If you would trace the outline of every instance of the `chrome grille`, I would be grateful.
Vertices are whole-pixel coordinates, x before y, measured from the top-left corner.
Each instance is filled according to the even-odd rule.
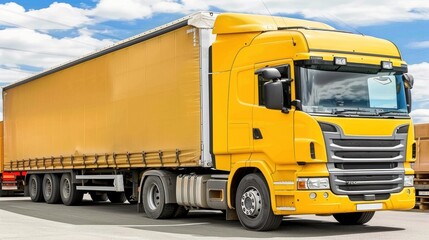
[[[337,125],[337,132],[324,132],[325,141],[328,157],[328,169],[330,173],[330,180],[332,191],[336,194],[353,196],[358,195],[387,194],[399,192],[403,189],[403,182],[405,173],[404,168],[404,163],[406,154],[405,150],[407,134],[392,133],[392,136],[388,137],[378,138],[362,136],[346,136]]]

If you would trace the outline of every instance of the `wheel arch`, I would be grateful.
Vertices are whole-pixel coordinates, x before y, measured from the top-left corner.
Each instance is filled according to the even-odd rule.
[[[139,187],[138,202],[138,210],[143,209],[142,203],[143,199],[142,195],[143,193],[143,187],[146,180],[148,176],[156,176],[160,178],[164,188],[166,190],[165,195],[165,203],[177,203],[176,198],[176,182],[177,174],[164,170],[149,170],[144,172],[141,178]]]
[[[228,195],[227,193],[228,199],[228,208],[235,208],[235,194],[237,190],[239,184],[242,178],[247,175],[253,173],[261,173],[263,176],[269,190],[271,197],[272,195],[272,177],[270,168],[263,162],[257,162],[252,161],[250,164],[242,165],[232,170],[228,180]],[[271,199],[271,205],[274,206],[273,204],[275,200]]]

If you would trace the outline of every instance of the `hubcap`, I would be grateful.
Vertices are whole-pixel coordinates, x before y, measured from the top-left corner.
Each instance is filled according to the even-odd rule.
[[[257,217],[259,214],[261,210],[262,200],[261,196],[258,190],[252,187],[253,188],[248,188],[243,194],[241,198],[241,208],[244,214],[245,214],[250,217]]]
[[[160,203],[160,192],[157,185],[153,184],[150,188],[150,189],[147,196],[147,201],[148,205],[151,210],[155,210],[159,207]]]

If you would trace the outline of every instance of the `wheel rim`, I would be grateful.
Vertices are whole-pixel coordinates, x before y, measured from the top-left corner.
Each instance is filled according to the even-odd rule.
[[[254,187],[250,187],[242,194],[241,201],[240,200],[242,212],[247,216],[253,218],[255,218],[260,214],[261,210],[262,200],[260,192],[255,188]]]
[[[33,177],[31,180],[31,195],[34,196],[37,194],[37,183],[35,179]]]
[[[45,196],[48,198],[50,198],[52,194],[52,181],[50,179],[46,179],[45,184]]]
[[[160,203],[160,193],[159,189],[157,185],[153,184],[150,188],[150,189],[147,195],[147,201],[148,205],[151,210],[155,210],[159,207]]]
[[[63,184],[63,190],[62,188],[63,195],[65,198],[69,198],[70,196],[71,189],[71,185],[69,179],[64,179]]]

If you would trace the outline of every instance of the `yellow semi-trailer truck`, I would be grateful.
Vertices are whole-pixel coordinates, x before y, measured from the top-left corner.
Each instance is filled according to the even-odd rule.
[[[123,202],[126,197],[152,218],[169,218],[185,214],[189,209],[200,208],[225,210],[227,219],[239,219],[244,227],[253,230],[268,230],[278,228],[284,215],[309,214],[332,214],[341,224],[363,224],[369,221],[377,210],[411,209],[415,203],[412,163],[416,159],[413,126],[410,117],[412,77],[396,46],[389,41],[362,35],[339,31],[323,23],[279,17],[226,13],[222,14],[198,13],[152,30],[95,53],[52,69],[6,87],[3,94],[4,104],[5,171],[28,171],[24,182],[33,201],[62,202],[67,205],[78,204],[86,191],[96,200],[105,200],[107,196],[113,202]]]

